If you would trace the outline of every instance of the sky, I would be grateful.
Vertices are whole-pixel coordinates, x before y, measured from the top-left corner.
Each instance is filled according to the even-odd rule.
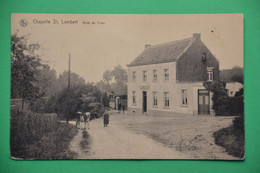
[[[17,33],[19,36],[24,35],[28,35],[28,44],[33,43],[38,43],[41,48],[37,53],[41,55],[42,60],[56,70],[57,75],[68,69],[68,65],[69,53],[71,57],[71,71],[76,73],[85,79],[86,82],[96,82],[101,80],[105,70],[114,68],[115,66],[120,65],[127,70],[126,65],[131,63],[144,49],[146,43],[153,45],[192,37],[193,33],[200,33],[202,41],[220,62],[220,69],[228,69],[235,66],[244,67],[244,55],[243,14],[214,14],[192,15],[131,15],[127,14],[123,15],[95,15],[83,14],[79,15],[71,14],[13,14],[11,24],[11,34]]]

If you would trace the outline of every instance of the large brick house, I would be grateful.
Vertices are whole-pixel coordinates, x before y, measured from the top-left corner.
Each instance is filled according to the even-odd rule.
[[[212,108],[212,93],[208,92],[203,85],[204,80],[205,81],[219,80],[219,62],[201,40],[200,35],[201,34],[195,33],[193,37],[181,40],[155,45],[145,45],[144,51],[132,62],[128,65],[128,112],[133,113],[144,113],[150,115],[154,115],[178,113],[198,115],[199,114],[214,115]]]

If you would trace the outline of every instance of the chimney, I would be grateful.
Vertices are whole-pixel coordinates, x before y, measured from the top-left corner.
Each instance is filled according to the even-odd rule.
[[[151,46],[151,44],[146,44],[145,47],[146,48]]]
[[[196,38],[194,39],[199,40],[201,35],[200,33],[193,33],[193,38]]]

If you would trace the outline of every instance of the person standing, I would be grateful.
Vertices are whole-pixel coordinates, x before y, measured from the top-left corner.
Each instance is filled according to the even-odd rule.
[[[122,104],[122,108],[124,114],[125,111],[125,104]]]
[[[104,127],[108,127],[107,126],[109,123],[109,112],[107,111],[106,110],[103,116],[104,120]]]
[[[82,113],[81,112],[77,112],[76,117],[76,127],[79,128],[81,127],[77,127],[80,125],[80,118]]]
[[[121,113],[121,103],[119,103],[118,106],[118,112]]]

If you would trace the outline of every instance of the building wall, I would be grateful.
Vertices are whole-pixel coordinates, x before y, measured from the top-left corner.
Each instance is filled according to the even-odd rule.
[[[171,62],[169,63],[165,63],[148,65],[129,67],[128,70],[128,108],[142,109],[142,92],[145,91],[147,92],[147,109],[160,109],[164,109],[163,102],[159,101],[163,99],[164,99],[164,92],[169,92],[170,98],[170,104],[172,101],[173,87],[176,83],[176,81],[175,62]],[[158,95],[158,106],[157,108],[153,108],[152,105],[152,97],[153,91],[157,91]],[[168,69],[169,71],[169,80],[167,81],[164,80],[164,69]],[[136,105],[133,105],[132,100],[132,95],[133,97],[132,91],[136,91]],[[157,71],[157,82],[153,82],[153,70],[156,69]],[[147,82],[143,82],[143,71],[147,71]],[[136,70],[136,82],[132,81],[132,72]],[[172,111],[169,109],[165,109],[165,111]]]
[[[136,114],[142,114],[142,108],[143,104],[142,97],[143,97],[142,92],[145,91],[147,92],[147,115],[171,115],[172,113],[179,114],[189,114],[198,115],[198,89],[206,89],[201,82],[192,83],[192,82],[176,82],[176,74],[174,70],[176,66],[174,62],[171,63],[166,63],[150,65],[133,67],[129,67],[128,72],[128,77],[129,81],[128,86],[128,112]],[[182,105],[182,90],[187,90],[188,105]],[[165,108],[164,103],[164,92],[169,92],[169,100],[170,104],[169,108]],[[153,106],[153,91],[156,91],[158,94],[158,106],[156,107]],[[170,76],[169,77],[169,81],[164,81],[164,71],[165,67],[169,69]],[[157,69],[157,75],[158,81],[153,83],[153,69]],[[136,91],[136,105],[133,105],[132,100],[132,91]],[[142,78],[144,69],[147,71],[147,82],[143,82]],[[134,83],[132,80],[132,72],[136,70],[136,80]],[[210,109],[213,103],[211,102],[212,93],[210,93]],[[212,108],[210,111],[213,116],[214,114]]]
[[[201,82],[196,83],[188,82],[180,83],[182,82],[176,82],[176,62],[171,62],[169,63],[165,63],[149,65],[129,67],[128,70],[128,112],[131,113],[142,114],[143,101],[142,100],[143,95],[143,91],[147,91],[147,114],[150,115],[158,114],[158,112],[162,111],[166,114],[176,113],[187,114],[198,114],[198,89],[205,89]],[[187,91],[187,96],[188,102],[187,106],[182,105],[182,91],[183,89]],[[167,109],[164,105],[164,92],[169,92],[169,101],[170,105]],[[158,98],[158,106],[156,107],[153,106],[153,92],[156,91]],[[169,81],[164,81],[164,69],[169,69]],[[157,71],[157,82],[153,82],[153,71],[155,68]],[[133,91],[136,91],[136,103],[134,106],[132,101]],[[147,82],[143,82],[143,71],[147,71]],[[132,81],[132,75],[133,71],[136,71],[136,81]]]
[[[214,67],[213,74],[214,72],[214,79],[218,80],[219,78],[219,63],[212,53],[209,50],[203,43],[200,39],[197,39],[183,54],[178,60],[177,63],[177,80],[183,82],[199,82],[206,81],[207,79],[207,67]],[[202,57],[204,52],[206,56],[206,57],[205,61],[202,61]]]

